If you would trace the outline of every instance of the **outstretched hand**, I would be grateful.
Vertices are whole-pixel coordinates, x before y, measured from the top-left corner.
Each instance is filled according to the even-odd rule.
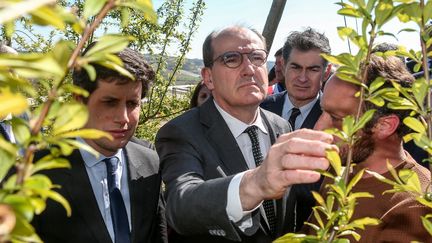
[[[324,132],[307,129],[303,129],[281,135],[270,149],[264,162],[258,167],[252,170],[247,171],[243,177],[240,186],[240,198],[244,210],[250,210],[256,207],[262,200],[271,199],[277,199],[283,196],[289,186],[302,183],[312,183],[318,181],[320,177],[319,173],[315,171],[316,169],[326,170],[330,164],[326,158],[326,150],[333,149],[337,150],[336,146],[331,144],[333,140],[332,136]]]

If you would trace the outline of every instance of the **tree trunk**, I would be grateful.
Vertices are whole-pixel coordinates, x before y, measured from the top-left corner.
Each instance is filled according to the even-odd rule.
[[[266,38],[267,44],[267,50],[270,51],[276,31],[283,13],[286,2],[286,0],[273,0],[273,2],[270,10],[262,33],[265,38]]]

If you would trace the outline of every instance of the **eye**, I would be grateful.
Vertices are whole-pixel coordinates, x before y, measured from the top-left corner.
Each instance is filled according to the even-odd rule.
[[[127,104],[128,107],[131,108],[135,108],[140,106],[140,103],[136,101],[128,101]]]
[[[241,60],[241,54],[239,53],[233,52],[229,52],[225,54],[224,54],[223,58],[224,62],[228,64],[229,62],[230,64],[239,63]]]

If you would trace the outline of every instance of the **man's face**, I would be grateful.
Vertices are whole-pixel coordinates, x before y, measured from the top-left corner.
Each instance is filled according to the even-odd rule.
[[[110,156],[116,153],[119,149],[124,147],[133,135],[138,124],[140,111],[142,82],[131,82],[120,84],[114,82],[106,82],[99,80],[98,87],[90,96],[88,100],[87,105],[89,112],[89,119],[85,127],[88,128],[98,129],[111,134],[114,139],[113,141],[105,138],[94,140],[85,140],[89,145],[97,151],[106,156]]]
[[[323,112],[319,119],[315,125],[314,129],[319,130],[323,130],[329,128],[335,128],[342,129],[342,121],[345,116],[356,114],[359,102],[358,98],[354,96],[357,90],[353,85],[341,80],[333,75],[326,85],[321,100],[321,107]],[[365,160],[374,150],[374,142],[371,130],[364,129],[357,135],[360,137],[356,142],[353,148],[353,156],[352,161],[355,163],[359,163]],[[342,161],[345,162],[347,158],[348,149],[345,145],[340,147],[340,153]],[[340,142],[340,139],[335,138],[335,143]]]
[[[281,55],[277,56],[276,55],[275,68],[275,76],[276,74],[275,80],[276,78],[277,82],[284,82],[283,64],[283,56]]]
[[[319,50],[310,50],[305,52],[297,49],[293,49],[290,54],[286,64],[285,62],[285,72],[284,72],[286,88],[291,101],[293,102],[296,107],[302,106],[313,100],[317,95],[320,90],[324,77],[325,69],[322,58]]]
[[[265,49],[264,44],[255,33],[247,29],[239,28],[227,30],[214,39],[212,43],[214,51],[213,60],[225,53],[231,51],[237,51],[243,54],[243,61],[239,67],[235,68],[229,68],[223,63],[222,58],[218,58],[210,68],[204,68],[202,71],[203,79],[218,104],[225,110],[229,112],[235,109],[250,107],[257,107],[265,97],[268,85],[267,69],[265,63],[261,66],[257,66],[251,63],[246,54],[258,49]]]

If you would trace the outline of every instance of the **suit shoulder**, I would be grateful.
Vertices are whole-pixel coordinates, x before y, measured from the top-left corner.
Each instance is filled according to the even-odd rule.
[[[264,109],[260,109],[263,114],[268,120],[272,125],[277,127],[281,130],[279,131],[285,133],[287,132],[290,132],[291,130],[289,123],[285,119],[274,113],[270,111]]]
[[[283,92],[282,92],[270,95],[269,97],[268,95],[260,105],[262,107],[264,107],[268,105],[276,102],[280,100],[281,99],[283,99],[286,92],[287,91]]]

